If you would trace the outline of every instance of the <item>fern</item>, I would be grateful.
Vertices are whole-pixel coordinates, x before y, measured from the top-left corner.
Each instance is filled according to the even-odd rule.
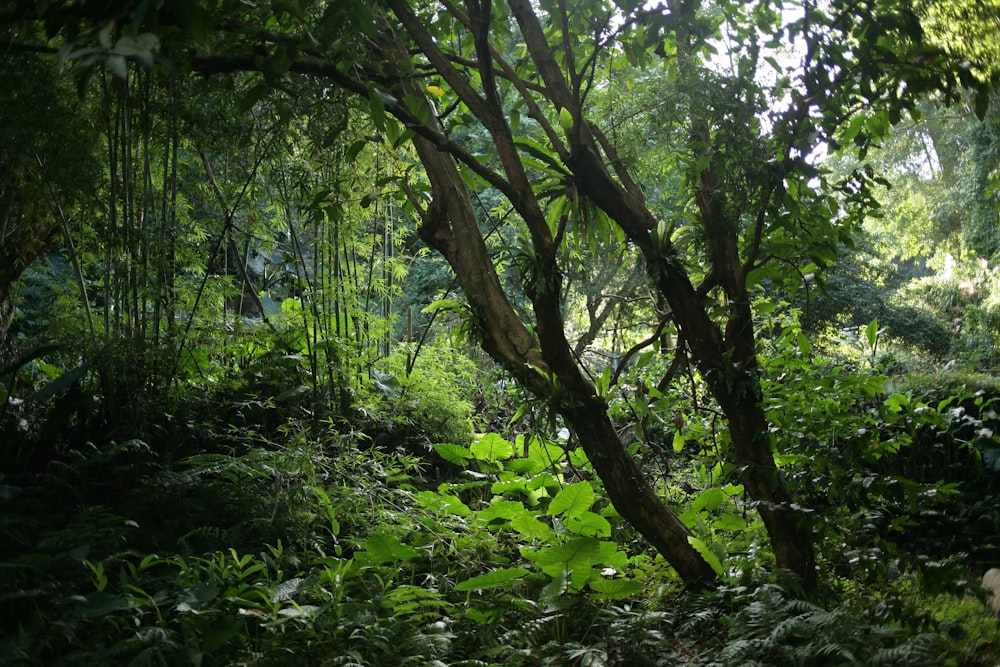
[[[810,602],[787,597],[784,591],[776,585],[767,585],[757,591],[750,602],[734,617],[727,642],[720,652],[721,665],[775,664],[806,667],[845,666],[850,665],[899,666],[924,664],[935,656],[938,648],[935,637],[930,635],[906,636],[899,628],[879,625],[868,625],[863,618],[845,608],[824,609]]]
[[[563,614],[549,614],[536,618],[522,621],[518,627],[503,634],[499,638],[499,642],[503,645],[514,647],[528,645],[540,645],[550,636],[554,633],[553,626],[562,618]]]
[[[395,617],[415,622],[428,622],[432,619],[436,619],[449,612],[453,605],[442,598],[437,591],[413,585],[399,585],[386,593],[385,601]]]
[[[932,634],[921,634],[910,638],[899,645],[877,648],[869,660],[870,665],[897,665],[901,667],[917,665],[931,665],[935,663],[942,650],[942,641],[940,637]]]

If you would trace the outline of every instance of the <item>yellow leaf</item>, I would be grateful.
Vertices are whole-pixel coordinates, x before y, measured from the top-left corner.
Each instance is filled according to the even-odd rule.
[[[440,97],[444,95],[445,91],[441,87],[434,85],[427,86],[427,91],[432,94]]]
[[[559,121],[562,128],[567,133],[571,131],[573,126],[573,116],[569,109],[563,107],[559,109]]]

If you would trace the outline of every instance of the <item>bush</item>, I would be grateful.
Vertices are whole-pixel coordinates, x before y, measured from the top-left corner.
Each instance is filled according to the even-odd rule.
[[[355,402],[359,430],[363,432],[372,446],[387,451],[402,451],[425,457],[433,453],[433,445],[444,442],[467,447],[473,436],[471,393],[475,368],[472,362],[454,349],[441,345],[423,348],[411,373],[406,373],[407,357],[403,351],[383,360],[369,375]]]

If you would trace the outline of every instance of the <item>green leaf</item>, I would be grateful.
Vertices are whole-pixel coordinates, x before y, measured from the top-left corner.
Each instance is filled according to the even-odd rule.
[[[564,132],[569,133],[572,131],[573,125],[573,116],[568,108],[563,107],[559,109],[559,122]]]
[[[245,114],[251,110],[266,94],[270,90],[270,86],[264,82],[260,82],[247,90],[240,98],[237,102],[236,107],[237,113],[241,114]]]
[[[527,576],[531,572],[527,569],[522,567],[514,567],[495,570],[482,575],[476,576],[461,582],[455,585],[455,590],[462,591],[476,591],[507,586]]]
[[[599,560],[601,550],[599,541],[591,537],[580,537],[569,542],[564,545],[553,546],[542,549],[535,555],[534,562],[543,572],[552,577],[557,577],[563,572],[586,571]]]
[[[510,526],[525,538],[542,540],[546,540],[552,535],[552,529],[545,523],[532,516],[524,515],[513,518],[510,523]]]
[[[808,355],[810,351],[811,347],[810,343],[807,336],[804,332],[799,332],[797,336],[797,343],[800,354],[804,356]]]
[[[722,514],[711,523],[716,530],[737,531],[741,531],[747,528],[748,523],[741,515],[730,512]]]
[[[573,449],[569,452],[569,459],[572,465],[579,468],[589,469],[590,463],[588,458],[582,446],[577,448]]]
[[[501,479],[491,485],[490,492],[497,496],[521,493],[527,494],[529,490],[528,487],[528,480],[522,475],[509,476],[514,472],[511,470],[501,473]]]
[[[465,467],[468,461],[474,458],[473,454],[468,448],[449,443],[439,443],[434,445],[435,452],[445,460],[461,467]]]
[[[545,146],[538,142],[526,137],[520,137],[515,140],[515,145],[536,158],[549,167],[552,173],[556,175],[569,176],[565,166],[561,162],[557,154]],[[545,170],[544,166],[540,165],[543,171]]]
[[[534,475],[543,470],[544,466],[540,461],[529,458],[517,458],[509,461],[505,464],[507,470],[514,472],[520,475],[527,476]]]
[[[588,510],[595,500],[595,493],[589,481],[584,480],[567,486],[561,490],[553,499],[548,508],[548,515],[554,515],[563,514],[568,517],[579,515]]]
[[[571,573],[563,571],[558,574],[553,576],[553,578],[542,590],[539,595],[539,601],[544,611],[549,612],[559,611],[567,608],[575,604],[576,600],[574,596],[564,596],[569,588],[571,580]]]
[[[380,564],[412,561],[420,555],[419,551],[407,545],[402,544],[396,536],[385,534],[377,534],[365,541],[364,550],[373,563]]]
[[[472,454],[479,460],[489,462],[495,462],[504,460],[509,458],[513,455],[514,449],[514,444],[495,433],[489,433],[483,435],[475,442],[470,447]]]
[[[877,342],[879,330],[878,325],[878,319],[874,319],[867,325],[866,332],[866,338],[870,348],[874,349]]]
[[[345,162],[353,162],[364,148],[368,145],[368,139],[358,139],[351,144],[345,154]]]
[[[704,491],[697,497],[692,505],[692,509],[695,511],[705,510],[710,511],[717,509],[726,501],[728,497],[722,489],[716,488],[712,488]]]
[[[274,587],[272,594],[272,602],[277,603],[293,599],[300,592],[309,588],[309,583],[307,579],[302,577],[297,577],[282,582]]]
[[[476,517],[487,523],[496,519],[507,520],[511,520],[516,517],[525,515],[526,510],[524,506],[521,502],[501,499],[495,501],[483,509],[478,511]]]
[[[905,395],[897,392],[887,398],[884,403],[887,409],[893,413],[897,413],[910,405],[910,399]]]
[[[369,92],[369,112],[375,129],[380,132],[384,131],[386,119],[385,112],[385,101],[378,90]]]
[[[463,312],[466,310],[466,306],[461,302],[451,299],[440,299],[432,302],[422,309],[422,313],[427,314],[431,314],[438,311],[449,312]]]
[[[723,573],[723,567],[717,556],[715,555],[704,541],[694,536],[688,536],[689,543],[699,553],[715,572],[720,577]]]
[[[636,595],[641,594],[645,588],[643,584],[637,581],[617,578],[615,579],[596,579],[589,582],[588,585],[592,590],[599,594],[598,597],[605,599],[622,599]]]
[[[402,390],[402,386],[398,379],[389,374],[376,371],[372,371],[371,376],[374,389],[383,396],[388,397],[400,397]]]
[[[557,444],[537,438],[533,438],[529,441],[528,454],[528,458],[541,464],[543,469],[562,461],[567,457],[566,450]]]
[[[610,537],[611,533],[611,526],[607,519],[600,515],[592,512],[587,511],[580,514],[566,517],[563,522],[567,529],[579,535],[595,537]]]
[[[680,453],[683,451],[686,441],[684,437],[682,432],[679,430],[674,433],[672,444],[673,451],[676,453]]]
[[[774,302],[761,300],[757,302],[754,307],[755,314],[758,316],[764,316],[774,311],[778,308],[778,304]]]
[[[12,363],[0,369],[0,378],[8,376],[12,377],[18,370],[32,361],[52,352],[59,350],[62,346],[61,344],[45,344],[37,347],[25,355],[19,358]]]
[[[75,614],[79,617],[87,619],[95,619],[128,608],[129,604],[127,600],[120,596],[105,592],[97,591],[89,593],[86,597],[75,596],[71,599],[84,603],[76,609]]]
[[[41,402],[57,395],[68,389],[85,376],[87,370],[85,364],[63,374],[57,378],[29,396],[26,400],[32,402]]]
[[[472,514],[472,509],[467,506],[458,496],[430,491],[424,491],[417,494],[416,499],[422,506],[434,511],[453,514],[459,516],[468,516]]]

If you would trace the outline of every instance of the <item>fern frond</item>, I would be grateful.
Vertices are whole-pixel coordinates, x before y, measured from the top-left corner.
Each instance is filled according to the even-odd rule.
[[[897,645],[877,649],[868,661],[869,665],[911,667],[917,665],[932,665],[941,653],[941,637],[931,634],[919,634]]]

